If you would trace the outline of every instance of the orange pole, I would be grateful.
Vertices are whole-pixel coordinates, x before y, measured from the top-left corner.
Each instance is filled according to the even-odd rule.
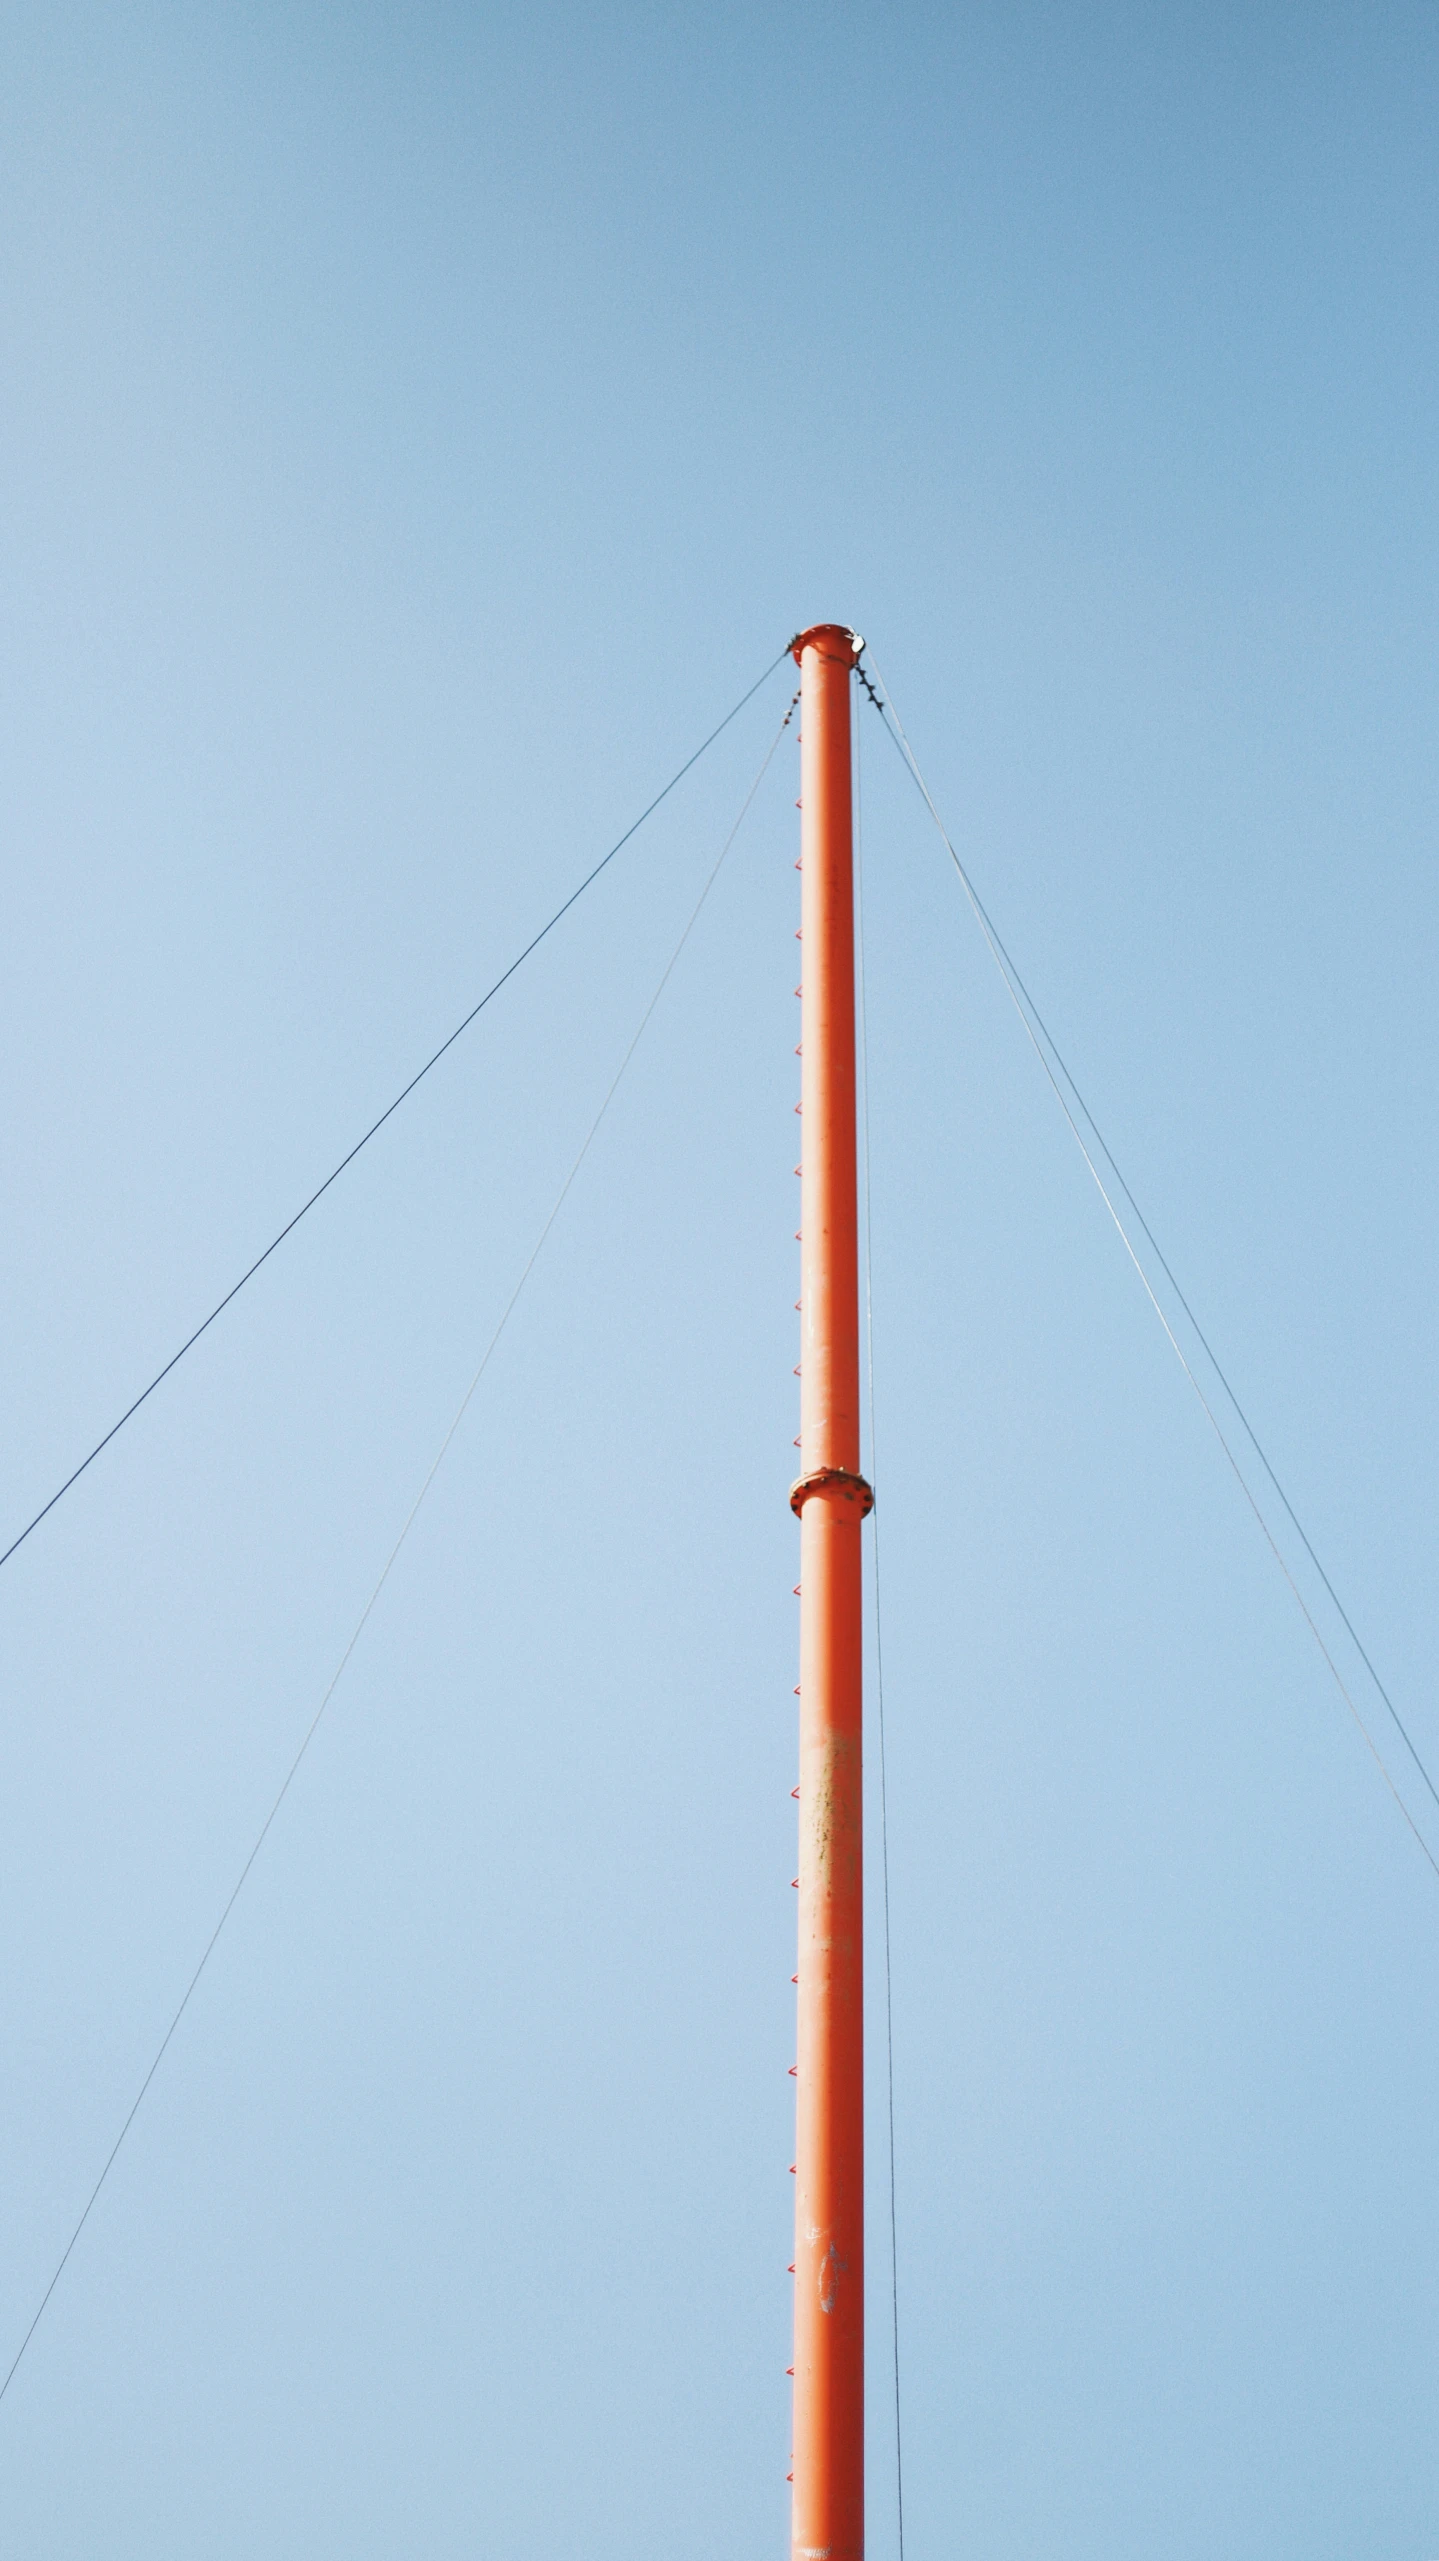
[[[802,691],[802,1265],[801,1472],[790,1497],[801,1524],[799,1917],[792,2561],[862,2561],[864,2538],[864,2412],[861,1523],[873,1500],[860,1472],[850,678],[859,645],[848,629],[822,624],[794,641]]]

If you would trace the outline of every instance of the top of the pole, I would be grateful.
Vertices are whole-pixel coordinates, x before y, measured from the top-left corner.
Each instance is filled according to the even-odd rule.
[[[856,665],[863,648],[862,637],[847,627],[831,624],[819,624],[808,628],[795,636],[790,645],[791,652],[797,664],[801,663],[804,649],[811,645],[821,649],[827,655],[839,658],[845,666],[851,668]]]

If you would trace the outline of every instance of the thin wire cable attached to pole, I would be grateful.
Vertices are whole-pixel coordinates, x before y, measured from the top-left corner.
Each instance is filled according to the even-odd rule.
[[[0,2402],[7,2393],[521,1296],[747,815],[794,711],[792,703],[767,752],[546,1219],[249,1852],[0,2387]]]
[[[1318,1574],[1432,1800],[1439,1806],[1436,1786],[1276,1474],[1128,1184],[960,858],[922,774],[890,694],[871,654],[867,653],[879,700],[871,689],[872,700],[939,833],[1002,980],[1127,1255],[1338,1690],[1393,1799],[1428,1864],[1439,1879],[1439,1863],[1395,1781],[1345,1680],[1191,1363],[1181,1345],[1097,1165],[1063,1087],[1068,1088],[1171,1285],[1224,1391]]]
[[[882,1637],[880,1521],[878,1501],[872,1516],[877,1724],[880,1814],[882,1938],[884,1963],[889,2215],[891,2250],[891,2294],[898,2543],[899,2561],[903,2561],[904,2531],[898,2282],[891,1915],[887,1798],[887,1762]],[[861,722],[854,723],[854,764],[855,866],[864,1220],[866,1371],[871,1479],[880,1482],[875,1408],[870,1120],[870,1077],[867,1035],[867,992],[863,881],[863,831]]]
[[[774,673],[789,652],[783,649],[674,775],[451,1032],[228,1291],[0,1555],[2,1569],[14,1555],[314,1207],[617,856]]]

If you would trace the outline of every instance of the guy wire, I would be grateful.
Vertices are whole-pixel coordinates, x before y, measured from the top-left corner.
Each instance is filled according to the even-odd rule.
[[[866,652],[878,693],[877,710],[939,833],[1003,982],[1128,1257],[1341,1696],[1388,1789],[1429,1866],[1439,1879],[1439,1862],[1410,1811],[1329,1648],[1191,1364],[1179,1342],[1087,1144],[1048,1054],[1052,1056],[1172,1286],[1227,1396],[1318,1573],[1432,1799],[1439,1805],[1436,1786],[1337,1594],[1129,1186],[994,925],[952,841],[921,772],[891,696],[870,653]]]
[[[796,706],[792,702],[763,759],[640,1021],[549,1211],[472,1377],[254,1841],[0,2386],[0,2402],[7,2393],[323,1718],[751,806]]]
[[[884,1960],[889,2217],[891,2249],[891,2314],[899,2561],[903,2561],[904,2532],[898,2282],[890,1878],[887,1806],[887,1768],[882,1639],[879,1502],[872,1512],[877,1724],[880,1814],[882,1938]],[[855,866],[864,1197],[865,1303],[866,1370],[871,1474],[879,1482],[875,1409],[870,1120],[870,1077],[867,1032],[866,957],[863,884],[862,722],[854,722]]]
[[[692,754],[405,1085],[296,1212],[4,1550],[0,1552],[0,1569],[7,1563],[306,1216],[546,938],[768,680],[789,653],[783,649]]]

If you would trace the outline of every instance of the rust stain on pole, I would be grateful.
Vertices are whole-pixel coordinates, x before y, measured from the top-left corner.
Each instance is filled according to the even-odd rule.
[[[864,2541],[864,2425],[861,1525],[873,1497],[859,1472],[860,1452],[850,680],[859,645],[848,629],[822,624],[794,641],[802,688],[803,1069],[801,1474],[790,1495],[801,1525],[799,1920],[792,2561],[862,2561]]]

